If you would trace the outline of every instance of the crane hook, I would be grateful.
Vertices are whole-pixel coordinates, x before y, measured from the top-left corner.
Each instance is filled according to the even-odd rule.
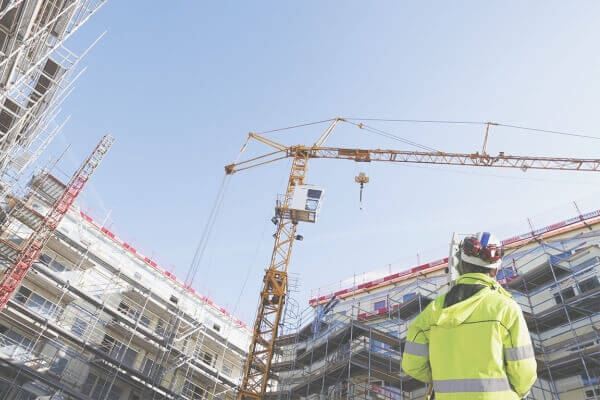
[[[362,210],[363,193],[364,185],[369,182],[369,178],[364,172],[360,172],[356,177],[355,175],[355,182],[360,184],[360,193],[359,197],[360,203],[360,209]]]

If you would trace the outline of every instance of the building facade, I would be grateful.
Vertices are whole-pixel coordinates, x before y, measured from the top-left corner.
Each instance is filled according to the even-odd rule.
[[[73,399],[90,400],[203,399],[232,399],[240,378],[249,342],[250,334],[245,325],[213,302],[177,280],[173,274],[160,268],[156,262],[142,254],[74,206],[65,216],[55,233],[5,309],[0,314],[0,399]],[[0,253],[3,269],[8,266],[22,244],[65,188],[64,184],[50,174],[39,174],[32,181],[30,195],[22,199],[10,197],[2,218],[3,222],[0,237]]]
[[[278,341],[279,355],[274,364],[279,384],[271,390],[270,399],[421,399],[425,397],[425,386],[403,373],[399,368],[408,325],[435,297],[446,292],[450,284],[446,258],[311,299],[311,311],[287,326],[288,332]],[[507,251],[498,278],[522,308],[531,333],[538,365],[538,379],[528,399],[600,399],[600,210],[503,241]]]

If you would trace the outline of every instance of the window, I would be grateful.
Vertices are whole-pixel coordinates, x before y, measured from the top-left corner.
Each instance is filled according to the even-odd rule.
[[[164,368],[159,365],[156,365],[156,361],[153,360],[147,357],[145,359],[144,357],[144,362],[142,368],[142,373],[147,376],[154,378],[160,376],[161,376],[164,371]]]
[[[28,301],[27,300],[26,306],[39,314],[48,318],[55,316],[57,309],[57,305],[47,300],[41,296],[35,293],[33,293]]]
[[[56,357],[52,362],[52,363],[49,369],[49,372],[55,375],[60,376],[61,376],[65,369],[67,365],[68,361],[68,359],[64,357]]]
[[[575,292],[573,287],[572,287],[561,290],[560,292],[554,294],[554,297],[557,304],[560,304],[569,299],[575,297]]]
[[[83,308],[77,305],[70,304],[70,313],[74,314],[73,321],[71,328],[71,332],[76,336],[81,337],[85,335],[88,329],[89,323],[92,321],[93,317],[91,313]]]
[[[122,345],[120,353],[120,357],[117,358],[121,361],[122,361],[123,365],[130,367],[133,367],[137,358],[138,354],[135,350],[131,348],[127,348],[123,345]]]
[[[213,360],[213,356],[211,353],[205,352],[202,355],[202,361],[207,364],[210,365],[212,365]]]
[[[56,260],[53,260],[49,265],[48,264],[49,268],[56,272],[62,272],[69,269],[64,265],[64,264]]]
[[[13,113],[19,114],[20,106],[19,108],[18,104],[8,99],[4,103],[4,109],[0,113],[0,132],[5,133],[11,128],[14,122],[15,118],[12,114]],[[11,111],[12,113],[8,112]]]
[[[113,384],[113,385],[110,390],[107,398],[105,399],[110,400],[120,400],[123,391],[120,387]],[[104,400],[104,398],[101,399]]]
[[[129,305],[123,300],[119,303],[118,310],[119,311],[135,321],[137,321],[139,316],[139,323],[144,326],[148,327],[150,323],[150,319],[140,313],[141,312],[133,308]]]
[[[200,354],[200,360],[206,364],[212,367],[215,364],[217,355],[207,351],[202,351]]]
[[[158,365],[157,366],[155,361],[147,357],[146,357],[143,362],[142,367],[142,371],[143,375],[147,376],[154,379],[155,378],[160,377],[163,375],[164,371],[164,367]]]
[[[183,388],[183,393],[186,398],[188,398],[196,400],[202,400],[207,398],[207,391],[200,387],[195,385],[188,381],[186,381]]]
[[[56,272],[62,272],[66,270],[70,269],[66,267],[65,263],[59,261],[55,259],[53,260],[51,256],[46,254],[41,254],[38,261],[45,265],[50,269]]]
[[[0,349],[3,353],[10,355],[12,358],[21,359],[27,358],[31,348],[33,347],[33,341],[30,339],[14,331],[9,330],[4,335],[7,339],[2,342]]]
[[[143,362],[142,373],[146,376],[150,376],[153,368],[154,366],[154,361],[146,357]]]
[[[8,238],[9,241],[16,244],[17,245],[21,245],[24,241],[25,240],[21,237],[15,235]]]
[[[121,301],[118,307],[118,311],[124,314],[128,314],[130,310],[129,304],[128,306],[124,301]]]
[[[134,350],[108,335],[105,334],[100,347],[102,351],[123,364],[123,365],[131,367],[133,366],[137,357],[138,353]]]
[[[95,400],[119,400],[122,394],[122,389],[113,382],[103,379],[92,373],[89,373],[85,381],[82,386],[81,391],[92,399]]]
[[[382,300],[374,303],[374,311],[377,311],[382,310],[386,308],[386,300]]]
[[[224,375],[231,377],[233,377],[233,370],[234,366],[231,362],[224,360],[223,363],[222,368],[221,370]]]
[[[71,328],[71,332],[75,335],[79,337],[82,337],[85,333],[87,329],[88,323],[78,317],[75,317],[75,319]]]
[[[109,353],[111,352],[115,344],[115,339],[110,336],[106,334],[105,335],[101,343],[101,348],[104,352]]]
[[[576,272],[580,271],[589,267],[596,265],[600,262],[600,258],[598,257],[593,257],[571,268],[575,272]]]
[[[15,296],[15,301],[16,301],[24,305],[29,309],[44,317],[49,318],[56,316],[58,309],[57,305],[47,300],[43,297],[33,292],[29,289],[23,286],[21,287]]]
[[[600,382],[600,378],[598,377],[593,376],[588,378],[587,374],[583,373],[585,374],[581,374],[581,376],[582,382],[584,386],[598,385]],[[600,395],[600,391],[599,388],[593,388],[596,392],[596,394]]]
[[[415,292],[410,292],[412,293],[408,293],[404,295],[403,296],[403,302],[407,302],[417,297]]]
[[[317,199],[317,200],[321,198],[322,192],[321,190],[309,189],[308,188],[307,194],[307,198],[313,199]]]
[[[18,291],[15,295],[14,297],[15,301],[16,301],[22,304],[25,304],[28,298],[31,296],[32,292],[31,290],[23,286],[21,286]]]
[[[600,395],[600,389],[596,388],[596,389],[585,390],[585,399],[588,400],[597,399]]]
[[[599,287],[600,287],[600,282],[597,276],[593,276],[593,277],[587,279],[579,283],[579,288],[582,293],[584,293],[595,289]]]
[[[148,328],[150,324],[150,319],[146,316],[141,314],[139,323],[143,326],[147,328]]]
[[[564,302],[563,301],[560,294],[558,293],[556,293],[553,295],[555,300],[556,304],[560,304]]]
[[[106,396],[109,390],[110,384],[110,383],[105,380],[101,378],[97,378],[96,383],[94,387],[94,389],[90,397],[95,400],[97,399],[98,400],[106,398]]]
[[[91,393],[95,383],[98,377],[92,373],[88,373],[86,380],[83,384],[81,390],[83,394],[88,395]]]
[[[375,340],[371,340],[370,343],[370,351],[377,353],[387,353],[388,351],[391,347],[389,344]]]
[[[221,328],[221,326],[219,324],[215,323],[213,324],[213,328],[216,332],[220,332]]]
[[[122,343],[118,341],[113,339],[114,343],[110,352],[109,351],[109,355],[126,366],[132,367],[137,357],[137,352],[134,350],[126,346]]]
[[[164,321],[161,319],[159,319],[156,326],[155,331],[158,335],[163,336],[164,336],[165,332],[165,330]]]
[[[318,207],[318,200],[311,199],[307,199],[306,201],[305,210],[308,211],[316,211]]]
[[[39,258],[39,261],[44,264],[47,265],[49,265],[52,261],[52,259],[49,255],[45,254],[41,254]]]

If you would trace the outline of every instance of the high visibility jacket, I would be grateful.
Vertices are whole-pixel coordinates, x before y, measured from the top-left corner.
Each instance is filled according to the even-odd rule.
[[[471,296],[454,304],[445,303],[447,294],[438,297],[410,324],[402,362],[403,371],[420,381],[433,384],[436,400],[517,400],[526,396],[536,379],[536,362],[530,336],[520,307],[502,287],[491,277],[484,274],[475,273],[462,275],[455,284],[468,291]],[[479,287],[464,285],[480,285]]]

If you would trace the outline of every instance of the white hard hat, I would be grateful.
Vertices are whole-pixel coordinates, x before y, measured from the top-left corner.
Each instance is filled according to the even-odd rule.
[[[473,236],[469,236],[462,240],[460,247],[460,257],[462,261],[479,266],[492,269],[496,269],[501,266],[503,253],[502,242],[489,232],[479,232]]]

